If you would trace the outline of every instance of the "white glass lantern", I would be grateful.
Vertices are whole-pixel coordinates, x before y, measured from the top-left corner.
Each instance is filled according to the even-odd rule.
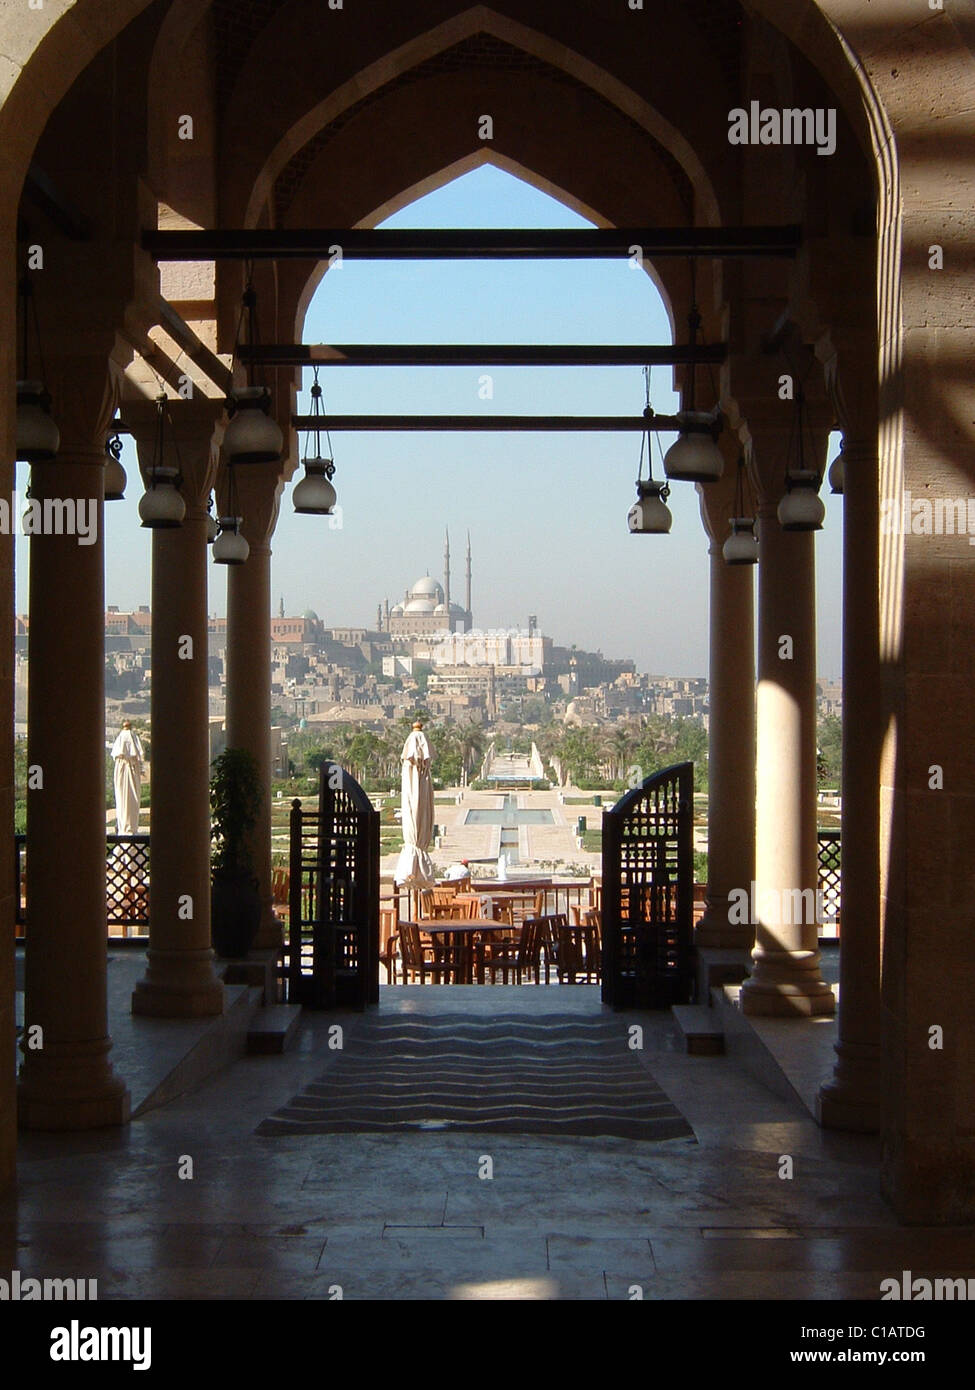
[[[219,533],[213,544],[213,558],[216,563],[236,565],[246,562],[249,554],[249,544],[239,530],[243,518],[237,517],[220,517],[219,522]]]
[[[830,466],[828,472],[828,479],[831,492],[836,495],[842,495],[844,491],[845,477],[844,444],[841,442],[840,451]]]
[[[664,500],[670,492],[666,484],[652,480],[637,480],[638,500],[632,505],[627,518],[629,531],[633,534],[669,534],[672,523],[672,515]]]
[[[16,460],[28,463],[48,462],[56,458],[60,445],[60,435],[58,427],[50,414],[48,397],[41,381],[18,381],[16,389],[16,419],[15,452]]]
[[[664,457],[664,470],[668,479],[673,481],[710,482],[720,479],[724,469],[724,459],[713,438],[712,431],[714,421],[710,414],[698,412],[682,412],[677,415],[680,431],[678,439],[668,450]]]
[[[106,453],[104,483],[104,501],[123,500],[127,481],[127,475],[120,459],[122,447],[121,440],[117,434],[110,437],[106,444]]]
[[[142,526],[151,529],[171,529],[181,526],[185,517],[185,502],[177,486],[178,471],[170,467],[157,467],[152,470],[150,485],[138,504]]]
[[[820,477],[815,471],[803,470],[787,473],[786,478],[787,491],[778,505],[777,513],[780,524],[785,531],[806,532],[821,529],[825,516],[825,507],[819,495]]]
[[[309,457],[302,460],[306,476],[296,485],[293,495],[294,511],[299,514],[331,515],[337,499],[337,494],[330,480],[334,470],[333,460],[320,457]]]
[[[755,520],[750,517],[738,517],[730,519],[731,532],[725,541],[722,550],[724,561],[730,565],[744,565],[757,563],[759,556],[758,540],[754,532]]]
[[[234,407],[234,414],[224,434],[223,449],[226,461],[230,464],[255,464],[280,461],[284,446],[282,431],[277,423],[269,414],[271,399],[269,390],[262,387],[245,387],[232,393],[231,402]]]

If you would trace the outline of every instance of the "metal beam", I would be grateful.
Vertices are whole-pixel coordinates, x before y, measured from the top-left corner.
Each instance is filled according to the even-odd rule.
[[[637,250],[646,258],[669,256],[742,257],[794,257],[801,241],[801,227],[794,225],[704,228],[698,227],[610,229],[478,229],[470,230],[274,229],[145,230],[142,235],[143,248],[161,261],[236,259],[290,259],[330,260],[340,252],[343,259],[415,260],[580,259],[633,257]]]
[[[543,366],[681,365],[691,362],[691,348],[687,345],[495,345],[319,344],[272,344],[238,347],[238,356],[244,364],[262,364],[280,367],[303,366]],[[727,344],[695,347],[694,360],[701,364],[722,364],[727,358]]]
[[[327,430],[331,432],[400,431],[461,432],[600,432],[642,431],[678,432],[679,422],[675,416],[655,415],[649,418],[642,416],[604,416],[394,415],[330,415],[324,416],[292,415],[292,427],[300,431]]]

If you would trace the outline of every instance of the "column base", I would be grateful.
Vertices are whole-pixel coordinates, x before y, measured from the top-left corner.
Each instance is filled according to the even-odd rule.
[[[820,976],[820,960],[818,948],[776,952],[758,947],[752,954],[753,972],[741,987],[740,1008],[745,1015],[777,1017],[804,1016],[833,1016],[836,1011],[836,999],[831,988]]]
[[[108,1060],[111,1038],[84,1043],[47,1043],[42,1051],[26,1053],[18,1089],[18,1127],[27,1130],[58,1131],[84,1130],[124,1125],[130,1118],[130,1098],[127,1086],[116,1074]]]
[[[880,1050],[878,1046],[839,1042],[836,1046],[837,1060],[833,1078],[823,1083],[817,1097],[817,1120],[821,1127],[860,1133],[877,1133],[880,1129],[881,1114],[880,1099]]]
[[[276,950],[283,945],[283,924],[273,911],[270,899],[262,907],[262,919],[254,943],[254,949],[261,950]]]
[[[213,974],[213,950],[156,950],[149,948],[146,976],[137,982],[131,998],[131,1012],[136,1015],[165,1018],[189,1018],[219,1016],[224,1012],[224,984]]]
[[[696,926],[694,936],[695,944],[699,949],[740,950],[751,953],[755,940],[755,928],[750,925],[729,922],[729,900],[726,894],[713,897],[709,895],[705,911]]]

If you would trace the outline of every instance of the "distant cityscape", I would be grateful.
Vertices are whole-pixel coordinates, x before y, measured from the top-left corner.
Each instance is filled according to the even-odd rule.
[[[485,727],[501,722],[539,724],[555,720],[581,727],[649,716],[689,719],[707,728],[709,711],[707,678],[640,673],[632,660],[560,644],[541,631],[535,614],[507,628],[476,628],[472,603],[472,555],[467,539],[464,607],[451,601],[449,538],[445,542],[443,583],[425,573],[405,590],[402,601],[378,603],[376,628],[327,624],[314,610],[289,617],[282,599],[270,626],[272,704],[280,721],[310,728],[351,723],[377,730],[421,705],[435,718]],[[125,717],[146,719],[150,714],[152,614],[146,605],[127,611],[111,605],[105,615],[106,716],[110,727]],[[226,705],[226,619],[213,616],[209,622],[208,659],[209,711],[215,735],[221,729]],[[17,734],[26,733],[29,618],[16,618],[15,725]],[[819,681],[819,716],[841,715],[842,694],[840,682]]]

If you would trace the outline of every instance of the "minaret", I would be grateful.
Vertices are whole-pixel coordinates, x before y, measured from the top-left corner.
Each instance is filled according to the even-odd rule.
[[[444,566],[444,602],[447,610],[448,620],[448,628],[450,625],[450,561],[449,538],[449,530],[445,529]]]
[[[471,585],[472,581],[472,566],[470,534],[468,530],[467,535],[466,570],[466,607],[469,625],[473,626]]]
[[[279,609],[279,617],[283,619],[285,616],[285,609],[284,605],[283,594],[280,598]]]
[[[382,609],[382,605],[377,603],[377,631],[381,632],[383,630]]]

